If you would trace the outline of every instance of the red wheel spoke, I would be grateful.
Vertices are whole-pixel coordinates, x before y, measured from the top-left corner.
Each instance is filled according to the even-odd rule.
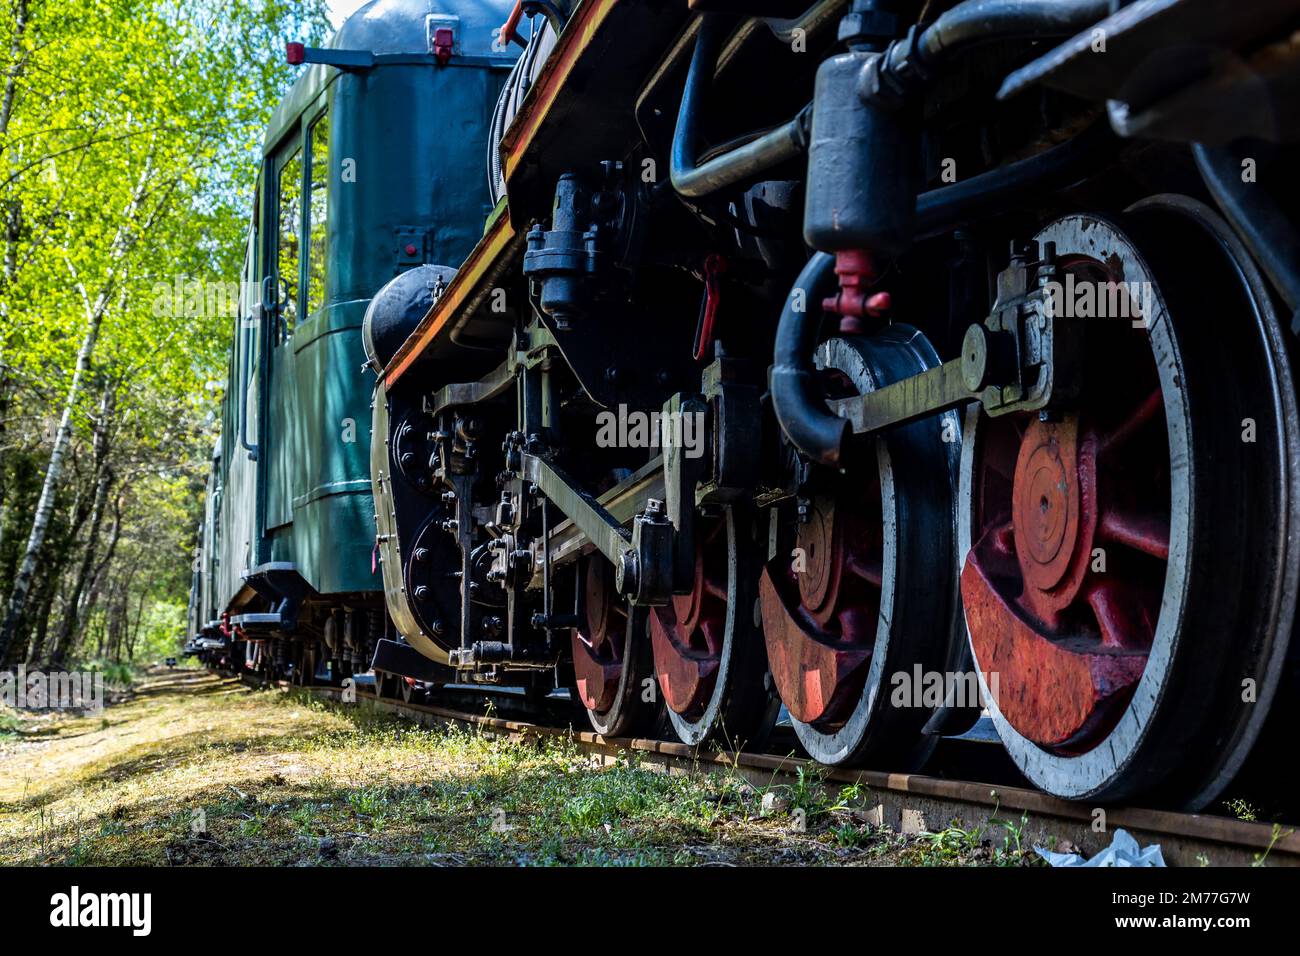
[[[846,566],[851,573],[877,588],[883,587],[883,574],[882,563],[877,557],[865,558],[851,555],[846,561]]]
[[[1136,408],[1131,414],[1108,432],[1102,439],[1099,455],[1104,457],[1122,447],[1134,438],[1146,426],[1156,421],[1163,412],[1164,405],[1162,392],[1156,387]]]
[[[860,484],[812,500],[808,519],[800,524],[798,542],[807,556],[806,566],[788,589],[776,585],[785,566],[770,564],[761,588],[762,618],[773,682],[794,719],[806,724],[830,723],[843,719],[859,699],[855,691],[865,678],[864,664],[870,661],[880,615],[884,547],[879,488]]]
[[[1104,541],[1119,544],[1155,558],[1167,561],[1169,553],[1169,534],[1168,521],[1164,518],[1132,513],[1112,506],[1102,512],[1099,529],[1099,536]]]
[[[727,551],[729,544],[728,520],[724,518],[702,520],[697,537],[696,566],[690,594],[675,596],[667,606],[651,608],[649,617],[651,641],[656,671],[667,707],[678,715],[694,719],[705,707],[714,688],[726,641],[727,623],[726,607],[730,587]]]
[[[721,654],[725,640],[725,620],[715,620],[711,619],[703,622],[698,630],[703,638],[703,642],[709,654],[716,657]]]
[[[1088,594],[1088,602],[1094,613],[1101,631],[1103,645],[1117,650],[1137,650],[1149,648],[1154,637],[1155,619],[1148,611],[1143,595],[1134,588],[1118,580],[1107,580],[1093,585]]]
[[[839,621],[842,643],[852,646],[864,646],[870,649],[870,641],[874,636],[878,614],[876,610],[860,607],[851,607],[842,611],[839,616]]]

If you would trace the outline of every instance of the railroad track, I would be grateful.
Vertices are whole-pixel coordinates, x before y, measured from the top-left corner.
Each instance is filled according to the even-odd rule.
[[[859,783],[868,788],[869,822],[906,834],[930,832],[954,825],[967,829],[986,826],[992,819],[1025,820],[1020,839],[1035,846],[1070,841],[1089,857],[1109,845],[1116,829],[1128,830],[1141,845],[1157,843],[1170,866],[1300,866],[1300,827],[1243,821],[1223,816],[1129,807],[1095,807],[1085,803],[1060,800],[1033,789],[1005,784],[827,766],[793,755],[708,750],[674,742],[634,738],[607,738],[595,733],[386,698],[358,688],[356,705],[428,726],[459,725],[511,740],[561,738],[570,740],[598,766],[614,765],[635,755],[639,765],[671,773],[737,773],[756,786],[765,787],[796,777],[800,769],[814,773],[826,786]],[[338,687],[296,687],[280,680],[273,685],[285,690],[295,689],[338,702],[343,694]],[[267,687],[266,681],[245,676],[240,679],[250,686]],[[1104,829],[1095,826],[1104,810]]]

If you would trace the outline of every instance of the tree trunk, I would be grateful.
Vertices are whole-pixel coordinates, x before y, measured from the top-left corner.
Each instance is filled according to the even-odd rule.
[[[132,231],[153,173],[152,155],[145,162],[110,248],[104,283],[92,302],[89,291],[77,281],[86,313],[86,324],[73,375],[64,403],[62,415],[34,517],[28,543],[11,591],[8,609],[0,628],[0,660],[3,660],[24,613],[38,554],[45,539],[72,434],[72,419],[90,364],[103,320],[120,277],[117,272],[119,265],[133,244],[134,238]],[[74,269],[69,259],[69,270]]]
[[[0,550],[3,549],[7,512],[7,474],[4,462],[4,452],[8,417],[12,399],[8,366],[4,364],[3,358],[0,358]]]
[[[121,497],[120,492],[113,505],[114,517],[107,546],[103,555],[91,574],[89,591],[85,597],[78,617],[85,622],[90,622],[102,590],[108,568],[114,558],[121,534],[122,519],[121,514]],[[103,656],[104,625],[99,630],[99,648],[97,656]]]
[[[133,664],[135,651],[139,637],[139,631],[144,605],[147,595],[147,590],[142,590],[138,600],[135,618],[131,628],[127,642],[127,661]]]
[[[49,619],[55,596],[57,580],[57,575],[53,575],[49,580],[43,582],[36,604],[38,611],[36,618],[37,623],[31,637],[30,648],[26,656],[28,666],[35,667],[39,663],[48,635],[48,629]]]
[[[129,604],[132,582],[135,576],[135,568],[131,568],[125,577],[116,582],[116,593],[113,599],[112,610],[112,619],[106,652],[107,657],[115,663],[121,663],[122,646],[129,621]]]
[[[28,24],[28,0],[17,0],[13,7],[14,19],[14,32],[11,39],[10,60],[10,68],[6,73],[3,94],[0,94],[0,153],[3,153],[4,143],[2,137],[6,136],[12,115],[19,80],[26,68],[27,56],[23,51],[22,44]]]
[[[95,425],[93,463],[93,472],[96,476],[95,494],[89,517],[88,531],[83,553],[67,602],[61,626],[49,656],[49,664],[60,666],[64,664],[78,634],[81,600],[93,570],[104,513],[114,475],[107,463],[108,447],[108,434],[115,403],[115,393],[110,385],[105,387]]]
[[[22,618],[37,563],[37,559],[45,540],[72,435],[72,418],[90,362],[102,322],[103,309],[96,309],[90,317],[82,341],[72,379],[65,401],[40,497],[38,501],[27,546],[12,588],[8,609],[0,631],[0,659],[3,659]]]

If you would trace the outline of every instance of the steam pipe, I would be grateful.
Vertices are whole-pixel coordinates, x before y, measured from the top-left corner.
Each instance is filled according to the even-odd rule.
[[[672,146],[670,170],[671,184],[680,195],[690,198],[700,198],[741,182],[802,155],[807,145],[806,123],[810,111],[806,109],[793,119],[703,164],[699,164],[701,119],[705,95],[725,39],[724,22],[717,17],[707,16],[702,20],[697,36],[680,108]]]
[[[1080,180],[1101,161],[1118,152],[1121,142],[1103,118],[1068,140],[1028,157],[971,177],[961,182],[921,193],[916,203],[917,233],[921,236],[933,235],[997,211],[1000,206],[1013,199],[1030,199],[1037,192],[1062,188]]]
[[[952,56],[979,43],[1004,39],[1070,36],[1110,14],[1110,0],[966,0],[942,14],[920,34],[917,51],[923,60],[932,61]]]
[[[821,299],[836,287],[835,257],[826,253],[816,253],[810,258],[797,278],[781,314],[774,347],[774,362],[770,378],[770,389],[775,413],[782,430],[801,453],[813,461],[833,466],[838,464],[850,429],[849,421],[831,413],[817,384],[812,358],[819,335],[822,317]]]

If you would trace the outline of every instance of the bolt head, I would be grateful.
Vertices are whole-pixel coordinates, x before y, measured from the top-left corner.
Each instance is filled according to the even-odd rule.
[[[987,334],[983,326],[974,323],[967,330],[964,336],[961,357],[961,371],[963,383],[970,392],[977,392],[984,388],[987,383],[988,361],[988,347]]]
[[[615,569],[615,588],[621,594],[627,594],[635,590],[637,578],[637,559],[634,551],[628,549],[622,556]]]

